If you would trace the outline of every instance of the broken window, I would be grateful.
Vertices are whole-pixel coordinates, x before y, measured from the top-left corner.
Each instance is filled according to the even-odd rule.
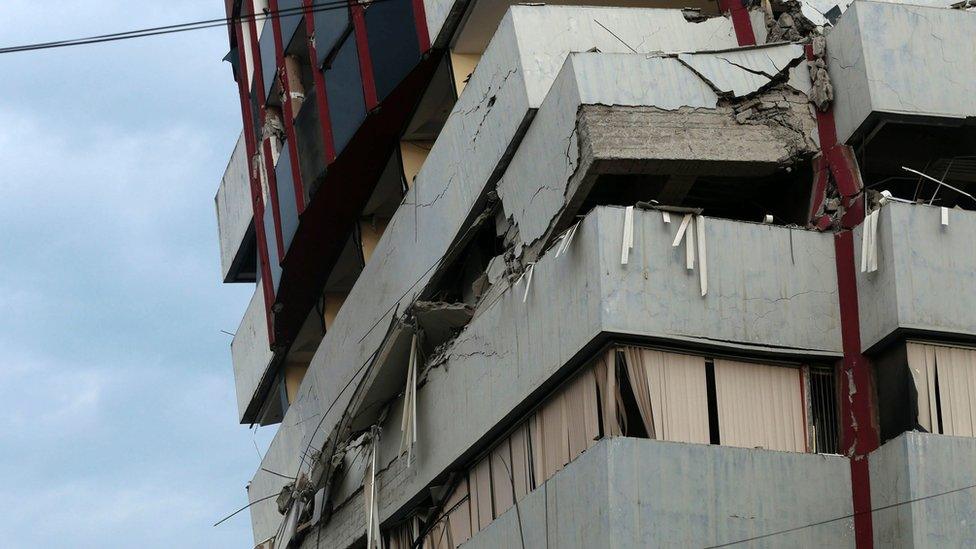
[[[943,207],[976,210],[976,174],[976,158],[971,151],[976,150],[976,129],[971,125],[944,125],[909,123],[891,120],[879,120],[864,137],[856,136],[853,140],[865,188],[875,192],[888,191],[896,198],[927,203]]]
[[[700,356],[629,345],[610,346],[544,399],[528,417],[462,473],[427,524],[424,547],[454,548],[462,544],[606,436],[638,436],[670,441],[806,452],[810,447],[819,452],[837,452],[837,421],[833,371],[825,369],[757,363]]]
[[[655,201],[661,205],[700,208],[709,216],[736,220],[761,222],[770,214],[775,224],[790,224],[806,226],[809,215],[807,205],[813,184],[813,172],[809,160],[798,159],[795,163],[770,173],[757,174],[753,176],[726,176],[683,174],[670,175],[605,173],[598,176],[596,182],[580,208],[580,214],[584,214],[596,206],[607,205],[629,206],[641,201]]]
[[[917,393],[917,424],[928,432],[958,436],[976,437],[976,349],[910,342],[906,344],[908,365]]]

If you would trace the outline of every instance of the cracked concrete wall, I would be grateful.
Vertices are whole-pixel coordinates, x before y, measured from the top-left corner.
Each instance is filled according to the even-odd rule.
[[[685,272],[683,249],[670,246],[677,224],[663,225],[660,212],[635,211],[635,245],[629,265],[620,266],[623,208],[601,206],[587,216],[567,252],[557,258],[551,250],[535,264],[532,285],[524,304],[525,279],[482,304],[471,322],[449,348],[445,363],[430,369],[417,397],[418,444],[409,470],[399,458],[401,400],[394,404],[386,421],[379,452],[378,503],[383,521],[400,511],[438,477],[462,459],[482,439],[501,426],[512,411],[532,401],[534,392],[558,376],[573,358],[602,333],[642,337],[676,344],[705,345],[730,352],[761,352],[835,358],[841,353],[832,239],[829,234],[708,218],[705,231],[711,252],[709,273],[714,285],[705,299],[699,295],[697,274]],[[361,474],[352,473],[337,488],[334,500],[356,507]],[[339,541],[328,531],[363,533],[342,523],[361,515],[344,511],[322,529],[338,548],[354,540]],[[790,255],[791,240],[797,264],[781,261]],[[574,322],[553,321],[570,317]]]
[[[801,154],[813,154],[817,148],[816,123],[804,93],[810,86],[801,45],[781,45],[710,54],[679,54],[677,58],[622,54],[579,53],[569,56],[497,188],[506,213],[518,227],[523,244],[529,245],[541,239],[542,244],[576,212],[565,206],[582,201],[593,180],[583,183],[591,163],[599,162],[601,169],[614,170],[608,163],[632,160],[641,164],[616,169],[633,173],[720,175],[762,175],[763,166],[776,167]],[[754,108],[737,111],[728,102],[769,87],[777,77],[785,88],[772,99],[759,95]],[[585,113],[606,112],[604,131],[587,133],[592,141],[580,145],[578,121]],[[763,116],[757,109],[769,102],[776,116]],[[613,110],[582,109],[584,105],[614,106]],[[580,169],[580,154],[587,155],[585,168]],[[622,107],[649,107],[640,112]]]
[[[744,348],[769,346],[791,351],[834,356],[842,355],[833,240],[831,235],[800,229],[711,218],[706,218],[708,294],[702,298],[699,289],[699,272],[685,269],[685,246],[671,247],[678,223],[663,224],[660,212],[635,212],[634,247],[627,265],[620,265],[624,208],[601,208],[601,226],[607,226],[612,240],[601,251],[606,268],[602,276],[604,329],[611,332],[631,333],[701,344],[711,342]]]
[[[244,241],[253,216],[247,154],[242,133],[231,155],[215,199],[222,278],[223,282],[233,282],[236,274],[231,272]]]
[[[976,491],[963,488],[976,485],[976,468],[971,466],[976,460],[976,439],[915,432],[906,432],[872,452],[869,459],[872,509],[881,509],[872,513],[875,542],[887,547],[976,547],[976,522],[972,517],[976,516]]]
[[[507,162],[507,155],[548,88],[567,53],[573,49],[586,50],[598,44],[616,51],[629,51],[618,41],[607,41],[605,28],[586,26],[587,32],[572,27],[580,20],[577,12],[588,8],[532,6],[515,6],[506,15],[455,107],[422,168],[345,303],[356,305],[343,307],[316,352],[295,403],[290,407],[261,466],[290,476],[309,467],[303,462],[304,449],[320,449],[346,407],[365,364],[382,342],[392,318],[401,312],[426,286],[443,256],[477,212],[473,210]],[[673,19],[675,12],[684,26],[655,38],[663,45],[669,41],[700,47],[725,44],[723,35],[735,40],[730,22],[722,17],[706,23],[686,23],[678,10],[640,9],[599,9],[601,22],[612,28],[643,22],[643,34],[652,35],[657,18]],[[252,524],[257,542],[275,533],[281,518],[272,500],[251,507]],[[259,470],[250,483],[249,496],[252,501],[279,491],[285,480]],[[554,41],[536,40],[539,33],[568,36]],[[545,19],[544,33],[538,25]]]
[[[707,547],[817,523],[852,514],[849,461],[841,456],[824,456],[668,442],[620,437],[601,441],[520,502],[518,512],[513,507],[465,544],[466,548],[520,547],[523,531],[526,547],[586,548],[591,547]],[[785,533],[752,544],[774,547],[855,547],[851,517]]]
[[[262,285],[257,283],[255,290],[231,343],[231,352],[238,408],[239,420],[243,420],[244,414],[273,357],[268,336],[265,299]]]
[[[976,12],[861,0],[853,3],[834,29],[827,36],[828,71],[835,91],[834,111],[838,140],[846,142],[872,113],[898,114],[962,119],[976,115],[976,61],[976,48],[969,47],[976,32]]]
[[[976,241],[972,237],[976,232],[976,212],[954,209],[949,211],[949,227],[941,226],[941,211],[939,207],[888,202],[880,211],[878,231],[878,270],[871,273],[859,273],[863,224],[854,230],[854,241],[862,349],[868,350],[882,342],[900,328],[920,332],[938,332],[963,336],[976,336],[976,297],[972,290],[976,285]]]

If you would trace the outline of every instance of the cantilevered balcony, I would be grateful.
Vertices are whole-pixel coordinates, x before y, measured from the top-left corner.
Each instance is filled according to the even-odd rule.
[[[227,166],[215,199],[217,215],[222,277],[224,282],[254,282],[256,275],[256,262],[257,252],[254,232],[250,185],[246,149],[242,135],[238,140]]]

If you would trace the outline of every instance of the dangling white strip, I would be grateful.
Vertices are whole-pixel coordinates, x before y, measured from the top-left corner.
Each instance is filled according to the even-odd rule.
[[[525,303],[531,286],[535,262],[530,263],[525,273],[523,273],[527,280],[522,302]]]
[[[690,271],[694,270],[695,262],[695,225],[692,221],[689,225],[687,229],[685,238],[686,240],[685,244],[686,248],[686,269]]]
[[[672,243],[672,247],[677,247],[681,242],[687,229],[692,217],[692,214],[686,214],[683,218],[676,235]]]
[[[671,223],[671,220],[670,213],[666,211],[662,211],[662,214],[663,222],[669,224]]]
[[[869,239],[867,268],[866,272],[874,272],[878,270],[878,226],[879,210],[875,210],[869,215],[866,229],[869,234]]]
[[[706,245],[705,236],[704,217],[700,215],[697,218],[698,240],[698,253],[700,277],[701,295],[704,297],[707,293],[708,286],[707,273]]]
[[[949,209],[946,207],[941,207],[941,225],[945,227],[949,226]]]
[[[870,228],[870,215],[869,213],[862,224],[861,260],[860,271],[863,273],[867,272],[867,268],[869,263],[868,253],[869,255],[871,233]]]
[[[582,220],[578,220],[570,229],[565,232],[561,238],[561,241],[556,253],[555,256],[557,258],[561,255],[567,251],[578,228]]]
[[[633,214],[634,210],[634,206],[627,206],[625,210],[623,237],[621,256],[621,265],[626,265],[629,260],[629,253],[633,245],[633,226],[634,218]]]
[[[416,428],[416,383],[418,355],[417,346],[417,334],[415,333],[412,338],[409,358],[406,384],[404,394],[404,404],[401,422],[401,436],[400,455],[407,451],[407,468],[412,464],[412,452],[413,446],[417,439]]]
[[[371,453],[370,462],[364,483],[364,491],[367,522],[366,529],[368,549],[380,549],[381,542],[378,517],[378,507],[376,499],[376,453],[378,444],[379,430],[375,425],[372,430]]]

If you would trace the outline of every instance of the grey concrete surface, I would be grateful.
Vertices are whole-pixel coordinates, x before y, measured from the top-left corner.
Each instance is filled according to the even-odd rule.
[[[873,518],[874,538],[877,546],[899,548],[976,547],[976,443],[976,439],[914,432],[907,432],[886,443],[870,455],[869,460]]]
[[[965,336],[976,336],[976,265],[976,212],[954,209],[949,211],[949,226],[942,227],[940,207],[890,203],[881,208],[878,231],[878,271],[869,273],[860,272],[863,225],[854,230],[854,242],[862,348],[870,351],[899,329],[918,333],[935,332]]]
[[[251,191],[250,186],[246,149],[242,133],[239,138],[229,160],[215,198],[215,203],[217,218],[222,281],[227,282],[234,282],[237,276],[235,268],[244,258],[239,257],[247,234],[247,230],[253,219],[253,213],[250,195]]]
[[[976,29],[976,12],[884,2],[859,0],[853,3],[827,37],[827,67],[835,92],[834,113],[839,141],[846,142],[872,113],[960,119],[976,115],[976,80],[970,76],[976,72],[976,48],[961,46],[972,42]]]

